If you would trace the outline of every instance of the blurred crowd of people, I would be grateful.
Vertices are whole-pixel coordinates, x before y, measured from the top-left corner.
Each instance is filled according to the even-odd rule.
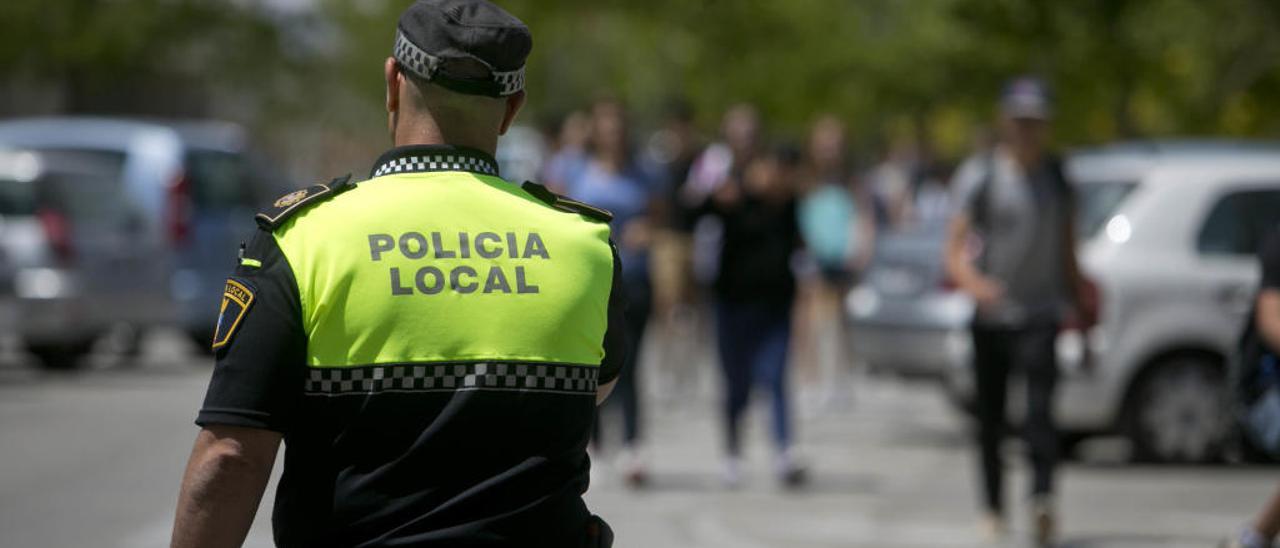
[[[859,166],[854,160],[845,123],[834,114],[817,117],[804,143],[771,138],[756,106],[737,103],[723,114],[719,134],[709,140],[699,132],[691,106],[679,100],[666,105],[656,131],[639,140],[625,104],[608,96],[563,117],[551,138],[552,149],[541,169],[540,180],[555,191],[613,211],[613,236],[622,261],[629,302],[630,364],[597,427],[597,453],[612,452],[601,441],[615,409],[621,413],[622,446],[616,454],[629,485],[640,486],[648,477],[644,448],[643,399],[637,382],[646,361],[640,354],[649,328],[662,335],[665,373],[687,380],[695,378],[693,352],[679,343],[714,333],[721,374],[724,482],[731,487],[742,482],[742,422],[755,387],[768,397],[777,477],[787,487],[806,482],[806,467],[795,451],[790,367],[797,367],[796,378],[820,392],[816,397],[831,404],[848,397],[850,360],[842,305],[845,294],[871,260],[877,233],[915,226],[943,227],[950,213],[944,173],[930,167],[914,142],[903,138],[891,142],[873,165]],[[679,380],[667,384],[675,389],[688,384]]]
[[[620,256],[628,301],[629,357],[614,397],[600,410],[593,445],[596,456],[616,460],[628,485],[641,487],[648,479],[641,377],[655,372],[663,401],[677,401],[696,387],[702,347],[711,347],[718,363],[723,483],[731,489],[744,483],[744,419],[754,392],[767,396],[775,476],[784,487],[800,487],[808,481],[807,465],[797,453],[793,406],[800,401],[806,410],[838,409],[852,396],[854,359],[844,301],[892,235],[915,232],[935,234],[945,242],[941,258],[947,285],[971,297],[975,307],[971,324],[975,418],[983,532],[994,541],[1007,535],[1002,449],[1010,375],[1017,371],[1026,377],[1027,416],[1023,429],[1030,467],[1032,529],[1038,546],[1051,545],[1057,529],[1053,492],[1061,448],[1052,410],[1060,374],[1054,340],[1065,324],[1084,331],[1098,323],[1100,293],[1078,264],[1077,197],[1060,158],[1047,146],[1052,110],[1048,89],[1036,78],[1013,79],[999,100],[998,140],[984,134],[975,140],[973,154],[952,173],[914,139],[889,139],[872,162],[856,162],[844,120],[829,114],[816,117],[803,143],[773,138],[753,104],[736,104],[723,113],[718,134],[708,140],[700,133],[690,106],[676,100],[667,105],[656,130],[638,141],[625,103],[607,97],[562,118],[539,178],[555,191],[613,211],[612,234]],[[1264,546],[1275,533],[1279,505],[1273,500],[1233,546]],[[621,448],[606,443],[614,413],[621,415]],[[645,345],[649,333],[660,335],[662,344]],[[1093,367],[1086,341],[1082,367]],[[645,359],[642,348],[663,354]],[[645,372],[646,363],[662,370]]]

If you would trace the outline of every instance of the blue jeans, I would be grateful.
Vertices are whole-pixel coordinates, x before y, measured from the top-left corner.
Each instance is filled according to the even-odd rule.
[[[727,302],[721,301],[717,307],[717,330],[720,359],[725,382],[724,421],[726,448],[729,455],[738,457],[741,453],[740,425],[742,416],[748,406],[751,389],[757,383],[767,389],[771,395],[774,442],[779,451],[787,450],[791,442],[790,418],[787,395],[787,360],[790,338],[790,306]]]

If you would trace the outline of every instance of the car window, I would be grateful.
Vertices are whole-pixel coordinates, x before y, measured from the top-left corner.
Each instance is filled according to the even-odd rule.
[[[39,186],[38,199],[42,207],[49,207],[66,215],[76,224],[86,224],[116,226],[121,226],[131,218],[123,182],[117,174],[86,172],[49,172],[35,183]]]
[[[196,149],[188,152],[186,156],[186,174],[191,185],[193,197],[197,208],[219,208],[252,207],[253,197],[249,189],[248,179],[250,174],[243,156],[230,152]]]
[[[1257,252],[1261,237],[1280,222],[1280,189],[1239,191],[1226,194],[1219,198],[1206,217],[1201,227],[1197,241],[1197,249],[1200,253],[1212,255],[1253,255]]]
[[[60,148],[46,148],[37,150],[44,173],[33,184],[35,188],[30,195],[18,199],[32,199],[34,204],[19,206],[37,208],[48,207],[66,214],[78,223],[120,223],[129,219],[128,194],[122,177],[127,154],[119,151],[92,149]]]
[[[33,181],[2,177],[0,181],[0,215],[30,215],[35,213],[36,207],[36,198],[35,185]]]
[[[1078,211],[1077,209],[1076,237],[1081,240],[1087,240],[1097,235],[1116,212],[1124,201],[1137,186],[1137,182],[1094,182],[1078,184],[1076,188]]]

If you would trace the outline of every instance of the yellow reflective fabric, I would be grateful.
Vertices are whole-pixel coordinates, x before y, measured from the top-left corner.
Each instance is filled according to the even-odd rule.
[[[395,174],[376,178],[297,215],[274,232],[297,280],[308,341],[308,363],[314,367],[464,360],[524,360],[596,365],[602,361],[608,302],[613,274],[608,225],[548,207],[518,187],[499,178],[465,172]]]

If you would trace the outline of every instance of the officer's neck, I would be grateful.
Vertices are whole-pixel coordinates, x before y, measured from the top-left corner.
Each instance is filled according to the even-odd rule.
[[[403,117],[396,125],[394,132],[394,145],[398,147],[414,145],[447,145],[471,148],[486,152],[491,156],[495,154],[498,136],[496,132],[458,131],[452,131],[437,124],[433,120],[423,117]]]

